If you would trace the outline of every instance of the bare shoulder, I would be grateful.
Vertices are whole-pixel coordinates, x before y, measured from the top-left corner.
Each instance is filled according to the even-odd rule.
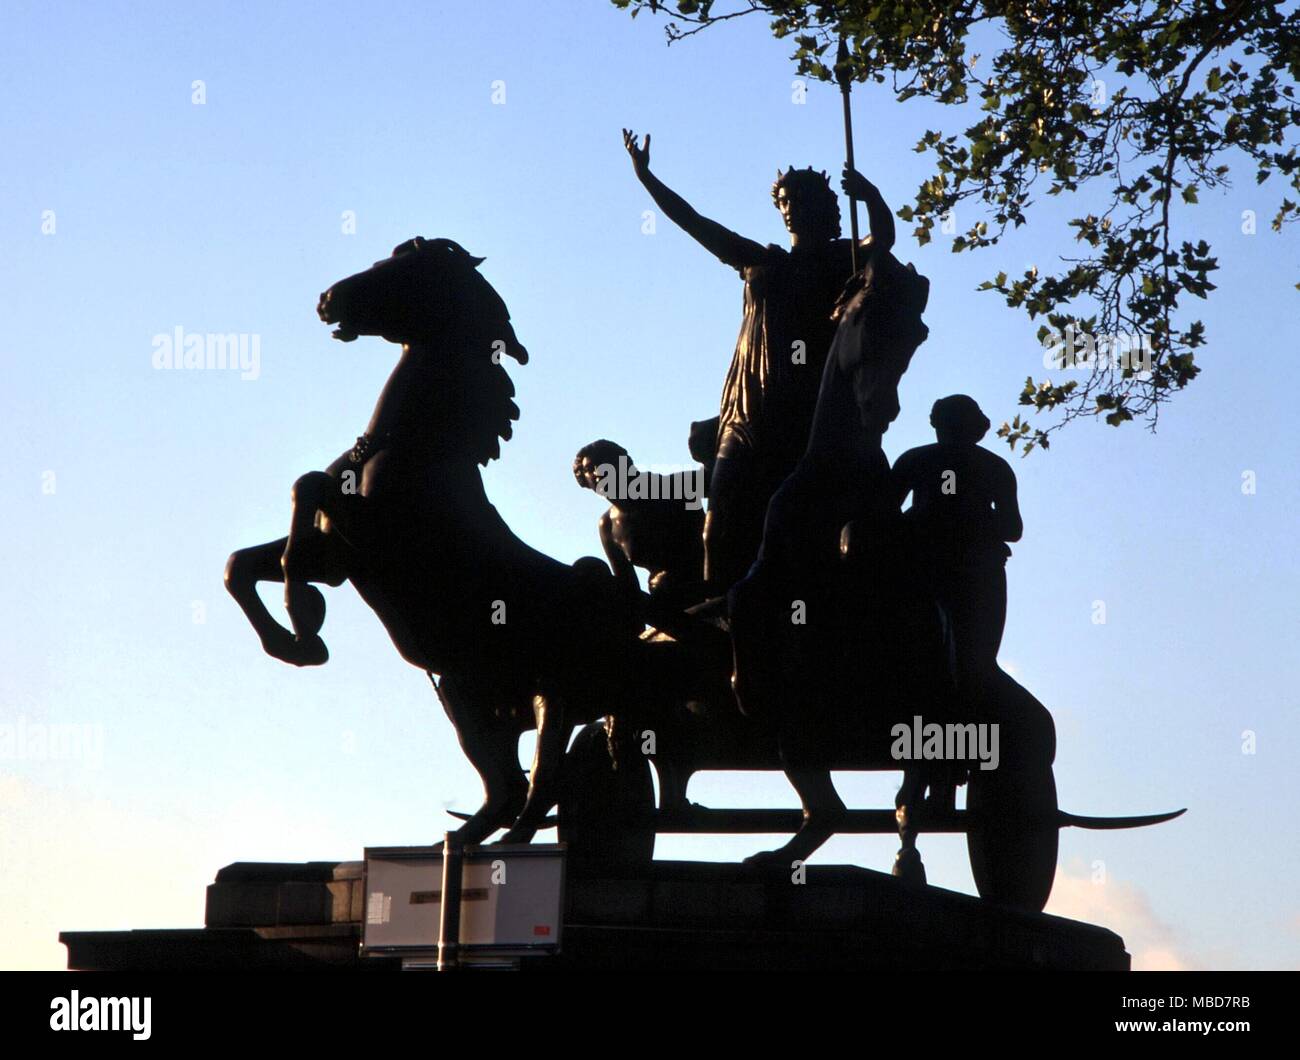
[[[912,476],[920,473],[924,474],[924,469],[932,462],[939,447],[933,444],[911,448],[903,452],[896,460],[893,465],[893,472],[900,476]]]
[[[916,447],[907,450],[900,454],[893,463],[893,470],[898,471],[903,471],[913,466],[922,456],[926,447]]]
[[[1013,483],[1017,480],[1011,464],[1000,456],[979,445],[975,450],[980,454],[979,458],[985,467],[989,469],[990,473],[1002,480]]]

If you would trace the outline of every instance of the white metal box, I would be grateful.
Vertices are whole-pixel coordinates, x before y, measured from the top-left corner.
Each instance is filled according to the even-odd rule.
[[[503,956],[559,950],[563,919],[564,848],[563,844],[530,844],[466,848],[464,856],[459,946],[466,959],[477,954]],[[362,955],[428,955],[437,952],[442,894],[442,847],[370,848],[365,849],[365,898]]]

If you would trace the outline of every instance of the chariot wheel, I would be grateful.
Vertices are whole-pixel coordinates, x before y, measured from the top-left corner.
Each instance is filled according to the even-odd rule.
[[[588,875],[605,872],[623,873],[643,868],[652,862],[655,842],[655,798],[649,760],[639,753],[626,754],[616,769],[610,757],[603,723],[596,722],[580,730],[566,754],[562,789],[558,807],[558,838],[567,845],[569,870]]]
[[[971,771],[967,799],[969,822],[967,841],[971,870],[980,897],[1002,905],[1031,912],[1041,912],[1050,896],[1056,871],[1059,833],[1057,798],[1052,767],[1048,765],[1021,771]]]

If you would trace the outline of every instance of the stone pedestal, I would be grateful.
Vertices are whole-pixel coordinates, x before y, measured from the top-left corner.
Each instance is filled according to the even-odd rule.
[[[562,953],[526,960],[527,970],[980,970],[985,969],[1128,970],[1130,960],[1120,937],[1103,928],[1041,914],[1027,914],[997,907],[970,896],[935,888],[909,889],[889,875],[851,866],[810,866],[804,884],[792,884],[788,874],[758,875],[737,865],[656,861],[651,872],[635,878],[568,879]],[[397,959],[358,957],[365,900],[362,862],[311,862],[303,864],[235,863],[220,870],[208,891],[204,929],[61,933],[71,969],[325,969],[382,971],[400,968]]]

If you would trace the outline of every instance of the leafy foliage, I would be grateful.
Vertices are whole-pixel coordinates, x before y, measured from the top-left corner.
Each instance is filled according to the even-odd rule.
[[[970,200],[983,216],[951,241],[954,253],[983,249],[1025,223],[1036,196],[1096,191],[1103,208],[1069,220],[1077,256],[1062,256],[1058,273],[1029,271],[1016,280],[1002,273],[980,285],[1043,324],[1038,337],[1075,332],[1140,335],[1149,339],[1149,362],[1093,360],[1081,379],[1027,381],[1018,403],[1059,416],[1046,429],[1018,416],[998,432],[1013,448],[1047,447],[1051,433],[1080,416],[1101,416],[1113,426],[1139,418],[1155,428],[1161,406],[1199,374],[1194,352],[1206,342],[1202,321],[1185,319],[1184,296],[1206,299],[1219,263],[1205,240],[1180,238],[1174,226],[1209,191],[1229,185],[1229,161],[1252,167],[1258,185],[1276,174],[1300,194],[1299,132],[1300,14],[1268,0],[795,0],[732,3],[725,11],[713,0],[611,0],[618,8],[669,13],[669,43],[735,18],[766,14],[775,37],[791,39],[800,75],[835,80],[835,50],[841,34],[850,46],[847,71],[855,81],[890,82],[900,101],[919,96],[954,105],[978,104],[981,117],[957,135],[928,129],[915,148],[933,157],[934,171],[899,214],[926,244],[939,221]],[[1300,218],[1300,195],[1282,198],[1271,223],[1275,232]],[[991,58],[967,51],[974,41],[996,41]]]

